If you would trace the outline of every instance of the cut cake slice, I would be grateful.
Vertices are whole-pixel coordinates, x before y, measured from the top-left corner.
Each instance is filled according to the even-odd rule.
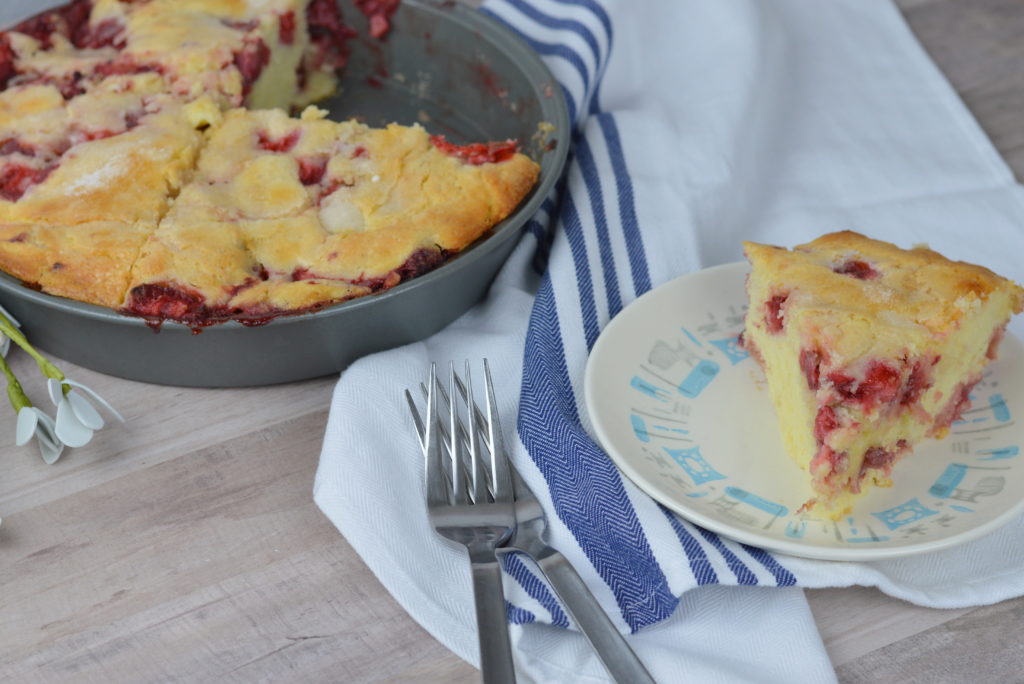
[[[793,250],[746,242],[744,248],[752,269],[747,285],[749,304],[742,341],[764,370],[787,452],[809,474],[812,493],[804,508],[835,518],[848,511],[853,501],[873,485],[889,487],[892,465],[925,438],[942,438],[970,403],[969,395],[989,361],[994,359],[1010,315],[1024,309],[1024,289],[980,266],[950,260],[921,245],[907,250],[848,231],[826,235]]]
[[[228,319],[259,324],[278,315],[306,311],[390,288],[435,267],[461,251],[509,215],[535,184],[540,168],[511,142],[457,146],[430,135],[418,125],[371,128],[354,121],[336,122],[325,119],[327,112],[311,106],[295,119],[278,110],[230,110],[200,155],[194,179],[183,187],[172,208],[147,241],[133,267],[123,312],[155,319],[171,319],[198,327]]]

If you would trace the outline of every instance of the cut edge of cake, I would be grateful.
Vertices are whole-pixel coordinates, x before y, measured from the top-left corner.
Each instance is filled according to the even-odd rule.
[[[742,342],[763,368],[778,418],[783,446],[792,459],[809,474],[805,510],[835,518],[842,515],[873,486],[890,486],[892,466],[925,438],[944,436],[970,403],[969,395],[985,367],[995,356],[1010,316],[1024,309],[1024,289],[983,267],[950,260],[922,245],[908,250],[849,231],[829,234],[791,250],[748,242],[743,244],[752,268],[747,283],[749,302]]]

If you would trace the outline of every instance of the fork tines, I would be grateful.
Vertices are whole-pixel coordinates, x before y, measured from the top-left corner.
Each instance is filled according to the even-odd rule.
[[[512,502],[513,498],[510,468],[497,409],[489,363],[483,359],[486,414],[477,405],[474,396],[470,362],[466,361],[462,377],[455,371],[454,363],[450,363],[448,383],[444,383],[437,377],[436,364],[432,364],[428,383],[419,386],[426,401],[426,419],[425,423],[410,392],[406,390],[405,394],[427,462],[427,472],[444,472],[445,495],[451,494],[456,503]],[[428,476],[428,496],[431,490]]]

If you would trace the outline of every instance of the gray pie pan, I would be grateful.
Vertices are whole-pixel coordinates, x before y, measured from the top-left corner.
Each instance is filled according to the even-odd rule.
[[[0,303],[19,319],[32,342],[49,354],[100,372],[150,383],[203,387],[253,386],[300,380],[336,372],[363,355],[419,340],[440,330],[479,300],[523,233],[525,225],[558,180],[567,155],[570,132],[567,108],[559,86],[535,52],[499,22],[461,3],[403,0],[393,19],[393,29],[384,41],[360,38],[352,42],[352,53],[339,96],[321,104],[337,120],[355,117],[372,125],[421,122],[431,133],[439,133],[458,143],[516,138],[541,166],[540,182],[515,213],[472,246],[442,267],[377,295],[368,296],[308,314],[280,317],[261,327],[246,327],[234,321],[211,326],[196,335],[186,326],[166,322],[156,333],[141,319],[32,290],[18,280],[0,272]],[[366,21],[345,2],[345,20],[366,36]],[[537,134],[543,122],[554,127],[547,140]]]

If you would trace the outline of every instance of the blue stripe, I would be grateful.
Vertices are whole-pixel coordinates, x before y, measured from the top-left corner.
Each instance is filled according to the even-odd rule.
[[[680,601],[671,592],[626,491],[622,474],[583,430],[565,355],[565,343],[550,271],[543,277],[530,317],[525,346],[521,401],[517,432],[548,485],[556,515],[564,523],[614,595],[625,620],[634,631],[670,616]],[[593,146],[581,136],[574,136],[573,156],[578,165],[591,206],[602,279],[612,317],[621,309],[623,297],[639,296],[653,287],[643,236],[637,213],[635,192],[616,119],[611,113],[600,113],[600,90],[613,47],[612,23],[608,14],[597,0],[551,0],[534,8],[530,0],[503,0],[508,17],[518,16],[551,29],[573,31],[593,52],[594,69],[589,69],[581,55],[567,46],[539,41],[485,7],[484,12],[512,28],[541,56],[566,60],[580,76],[584,92],[573,94],[562,84],[574,126],[589,113],[596,114],[614,178],[619,225],[615,226],[614,211],[601,183]],[[546,259],[556,229],[565,229],[569,250],[556,250],[559,268],[567,268],[571,256],[578,289],[565,291],[558,301],[569,308],[578,294],[584,339],[591,350],[600,330],[586,236],[592,225],[583,225],[577,208],[582,196],[568,192],[565,173],[553,201],[544,201],[549,223],[537,217],[529,229],[539,239],[534,264]],[[757,575],[717,535],[686,523],[663,507],[699,586],[721,582],[708,556],[712,547],[720,554],[740,585],[757,585]],[[768,552],[743,545],[750,558],[764,566],[781,586],[795,585],[797,579]],[[611,237],[619,229],[625,244],[633,293],[617,271]],[[601,26],[577,13],[572,17],[562,17],[556,5],[579,7],[591,12]],[[524,589],[538,578],[519,562]],[[521,621],[536,620],[528,611],[523,611]],[[576,344],[578,331],[568,336]],[[552,621],[560,621],[553,610]]]
[[[583,90],[582,97],[585,98],[590,88],[590,77],[588,69],[578,54],[564,45],[547,43],[538,40],[524,33],[520,29],[486,7],[481,7],[480,11],[511,28],[522,38],[538,53],[545,56],[559,57],[570,63],[581,76],[583,83]],[[578,111],[575,99],[565,84],[561,84],[566,98],[571,122],[575,123]]]
[[[593,153],[585,137],[581,135],[577,139],[575,148],[576,156],[586,186],[592,209],[597,233],[599,252],[606,292],[608,300],[609,318],[614,317],[622,308],[622,301],[604,204],[603,193]]]
[[[553,626],[569,628],[569,620],[558,601],[543,582],[538,579],[526,566],[522,561],[523,555],[520,551],[506,554],[502,557],[502,568],[520,584],[530,597],[535,600],[549,612]]]
[[[564,174],[556,183],[554,190],[543,202],[542,209],[547,215],[547,226],[546,235],[535,251],[532,264],[538,274],[543,275],[546,271],[550,258],[551,251],[556,234],[561,225],[557,220],[557,214],[560,213],[561,199],[564,195],[566,183]]]
[[[611,590],[623,612],[623,618],[633,631],[668,618],[679,604],[654,556],[616,467],[582,429],[567,367],[549,272],[540,286],[530,319],[525,347],[522,394],[517,430],[526,448],[547,482],[556,512]]]
[[[535,7],[522,0],[505,0],[505,3],[536,22],[542,25],[555,30],[567,30],[576,34],[586,42],[592,53],[594,64],[594,75],[588,70],[583,80],[586,84],[583,99],[584,103],[590,102],[588,108],[591,112],[595,111],[597,98],[596,93],[600,78],[607,61],[602,59],[601,50],[595,37],[588,27],[581,23],[571,19],[555,17],[544,13]],[[594,90],[589,86],[592,81]]]
[[[582,7],[591,11],[599,20],[603,26],[610,42],[612,35],[612,24],[609,16],[603,6],[594,0],[552,0],[561,4]]]
[[[789,570],[784,567],[770,554],[760,548],[742,544],[742,548],[771,572],[775,578],[778,586],[794,586],[798,580]]]
[[[758,580],[754,574],[733,552],[728,549],[716,534],[698,526],[694,526],[704,538],[722,555],[730,569],[736,577],[739,584],[744,585],[758,585]]]
[[[699,585],[712,584],[718,583],[718,576],[700,543],[694,538],[675,514],[659,504],[660,508],[667,518],[682,546],[689,562],[690,568]]]
[[[505,600],[506,618],[511,624],[531,624],[536,622],[536,616],[530,611],[514,605]]]
[[[567,236],[575,268],[582,318],[583,329],[588,350],[592,348],[600,332],[593,287],[582,224],[571,193],[566,192],[562,205],[561,218]]]
[[[504,0],[505,3],[517,9],[523,14],[538,23],[556,30],[567,30],[576,34],[588,44],[593,56],[595,68],[599,68],[603,61],[601,57],[601,50],[596,38],[587,26],[578,21],[572,19],[556,17],[546,14],[523,0]]]
[[[613,115],[606,113],[598,114],[598,119],[605,138],[616,182],[621,225],[625,239],[636,296],[640,295],[651,289],[651,281],[646,258],[643,240],[636,213],[634,192],[630,175],[627,168],[619,132]]]
[[[552,0],[561,4],[582,7],[592,12],[602,24],[606,34],[607,46],[605,59],[601,64],[594,80],[595,82],[589,105],[589,112],[594,115],[600,111],[600,90],[608,62],[613,49],[613,30],[611,20],[603,6],[593,0]]]

